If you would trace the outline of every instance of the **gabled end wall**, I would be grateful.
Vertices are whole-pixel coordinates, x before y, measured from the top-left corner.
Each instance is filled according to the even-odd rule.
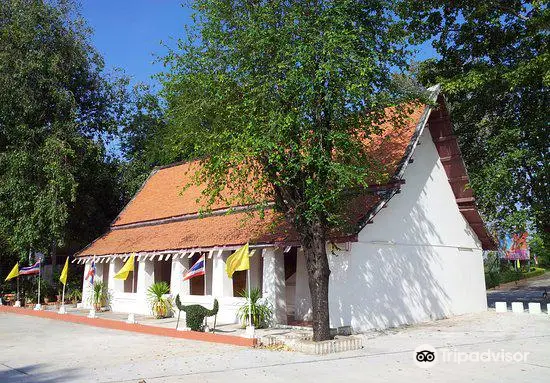
[[[336,256],[329,256],[331,271],[329,296],[331,327],[351,325],[357,330],[391,327],[466,313],[486,310],[486,301],[481,242],[460,210],[429,129],[424,129],[413,155],[414,162],[408,164],[403,176],[406,182],[401,189],[374,218],[373,223],[365,226],[358,235],[358,242],[351,243],[351,251],[338,252]]]

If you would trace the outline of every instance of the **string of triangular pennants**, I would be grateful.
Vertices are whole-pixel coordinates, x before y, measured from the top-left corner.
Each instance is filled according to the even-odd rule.
[[[208,253],[207,258],[211,259],[216,252],[220,255],[224,251],[237,250],[241,246],[230,246],[232,247],[212,248],[197,248],[189,250],[145,253],[135,253],[136,259],[139,261],[148,259],[153,261],[157,256],[159,261],[180,258],[191,258],[198,253]],[[121,259],[124,263],[133,253],[131,254],[97,256],[90,256],[76,257],[71,263],[85,263],[93,261],[94,259],[97,264],[102,263],[108,263],[112,260],[117,259]],[[251,256],[255,255],[256,251],[270,246],[259,246],[251,249],[250,257]],[[283,252],[287,253],[291,248],[291,246],[286,246]]]

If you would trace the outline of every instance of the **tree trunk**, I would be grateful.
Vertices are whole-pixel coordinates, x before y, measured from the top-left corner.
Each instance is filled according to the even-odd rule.
[[[321,341],[331,339],[329,323],[329,307],[328,298],[329,280],[330,272],[326,250],[326,242],[323,224],[319,221],[312,224],[302,226],[300,230],[304,255],[306,259],[306,265],[308,273],[309,286],[311,297],[313,316],[313,341]]]

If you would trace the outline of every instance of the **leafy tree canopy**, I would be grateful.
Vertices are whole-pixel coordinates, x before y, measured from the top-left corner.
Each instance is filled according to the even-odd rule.
[[[271,190],[278,210],[299,234],[307,261],[314,317],[314,339],[328,339],[328,278],[330,273],[325,246],[329,230],[342,224],[341,212],[351,197],[349,191],[386,178],[387,172],[364,155],[364,139],[378,131],[377,127],[384,119],[384,108],[404,100],[399,89],[393,85],[392,70],[405,69],[408,53],[404,46],[406,31],[395,17],[393,1],[376,0],[363,2],[353,0],[281,1],[256,1],[197,0],[193,3],[196,11],[195,22],[188,32],[189,40],[179,40],[179,49],[165,57],[171,69],[164,79],[164,94],[167,101],[170,124],[180,131],[171,148],[182,152],[191,148],[194,155],[205,156],[203,170],[197,174],[197,180],[207,185],[207,203],[230,195],[240,203],[257,202],[265,190]],[[250,183],[258,193],[250,193]],[[231,188],[232,193],[221,193]]]
[[[9,249],[23,255],[31,249],[45,251],[72,238],[67,224],[70,220],[74,222],[72,233],[86,226],[90,228],[80,241],[88,240],[102,230],[111,212],[118,210],[116,192],[113,182],[116,171],[106,158],[103,142],[104,135],[116,132],[124,98],[124,82],[105,74],[103,60],[90,44],[88,37],[90,32],[70,1],[7,0],[0,2],[0,236]]]
[[[125,157],[121,163],[121,186],[123,190],[125,200],[129,201],[138,190],[154,167],[173,163],[188,158],[184,149],[176,150],[177,137],[181,132],[168,128],[165,115],[165,107],[161,98],[146,85],[140,84],[134,88],[130,95],[121,132],[121,149]]]
[[[483,213],[503,231],[520,231],[532,225],[550,243],[549,152],[550,59],[549,42],[550,11],[546,1],[497,0],[480,2],[467,0],[457,1],[430,0],[406,2],[403,11],[409,19],[411,28],[419,39],[433,38],[433,45],[441,57],[422,63],[419,77],[423,83],[441,82],[450,103],[454,123],[469,172],[471,183]]]

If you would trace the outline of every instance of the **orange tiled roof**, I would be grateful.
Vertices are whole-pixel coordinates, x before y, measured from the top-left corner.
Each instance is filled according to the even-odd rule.
[[[193,161],[159,169],[153,172],[142,188],[114,221],[110,231],[92,243],[79,254],[80,256],[183,249],[203,247],[238,245],[248,242],[255,243],[266,243],[294,241],[298,238],[285,224],[276,224],[278,216],[272,211],[267,211],[263,220],[258,214],[234,213],[187,219],[185,216],[199,212],[202,206],[197,200],[201,195],[202,187],[194,185],[182,192],[183,187],[188,184],[199,162]],[[379,162],[388,173],[388,180],[394,174],[405,153],[426,106],[417,105],[411,108],[411,112],[405,126],[396,127],[387,123],[381,126],[382,132],[366,141],[366,155]],[[356,222],[364,216],[380,198],[373,196],[358,198],[356,204],[350,208],[350,219]],[[224,204],[219,203],[212,206],[212,210],[227,208]],[[157,220],[168,220],[156,223]]]
[[[79,255],[99,255],[157,251],[173,249],[173,250],[204,247],[240,245],[249,241],[253,243],[267,243],[295,241],[296,239],[283,223],[278,224],[275,231],[270,229],[269,224],[277,221],[275,212],[271,210],[265,212],[265,218],[261,219],[258,213],[236,213],[190,220],[172,222],[147,226],[142,226],[119,229],[114,228],[98,239],[88,248]]]

